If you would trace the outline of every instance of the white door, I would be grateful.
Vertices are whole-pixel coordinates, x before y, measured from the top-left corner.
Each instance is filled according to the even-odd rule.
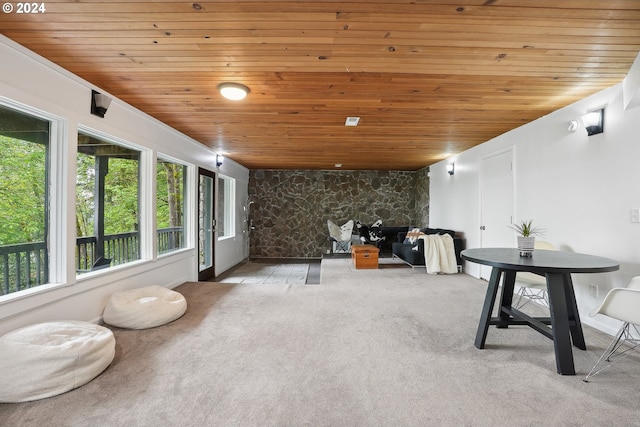
[[[514,203],[513,162],[513,148],[482,158],[480,175],[481,187],[481,228],[481,247],[513,247],[513,232],[509,227],[513,220]],[[490,278],[491,267],[481,266],[480,277],[487,280]]]

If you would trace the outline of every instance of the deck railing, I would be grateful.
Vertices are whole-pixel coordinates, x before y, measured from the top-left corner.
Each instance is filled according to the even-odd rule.
[[[8,294],[47,283],[48,279],[48,261],[46,247],[44,242],[31,243],[0,246],[0,269],[3,280],[0,295]]]
[[[0,246],[0,276],[2,280],[0,288],[0,295],[7,294],[34,287],[47,283],[49,279],[48,263],[48,255],[44,241],[32,243]],[[140,249],[139,234],[136,232],[107,235],[104,239],[104,260],[96,259],[96,246],[97,240],[95,236],[77,238],[76,243],[76,250],[75,261],[76,269],[79,273],[86,272],[101,268],[123,264],[140,258]],[[158,245],[158,253],[165,253],[184,246],[184,235],[182,227],[160,229],[157,231]]]

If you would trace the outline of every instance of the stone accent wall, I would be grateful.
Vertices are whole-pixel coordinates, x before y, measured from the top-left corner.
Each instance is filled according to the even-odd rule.
[[[416,172],[406,171],[331,171],[251,170],[249,178],[249,198],[252,202],[250,214],[250,257],[319,258],[330,248],[327,225],[328,218],[340,225],[353,218],[369,225],[380,218],[386,226],[426,226],[428,222],[428,175],[425,168]]]
[[[429,223],[429,203],[430,199],[429,190],[429,168],[426,167],[415,172],[416,206],[418,218],[418,225],[426,227]]]

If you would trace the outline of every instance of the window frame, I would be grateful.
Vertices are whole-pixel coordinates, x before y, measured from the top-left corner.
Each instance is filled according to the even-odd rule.
[[[67,236],[67,225],[65,219],[66,205],[69,197],[66,185],[67,162],[69,149],[68,145],[68,124],[65,119],[40,109],[0,96],[0,105],[5,108],[49,122],[49,138],[45,158],[45,220],[44,227],[48,278],[45,283],[32,287],[0,296],[0,305],[13,301],[61,287],[66,285],[68,280],[67,261],[66,251],[68,247]]]
[[[160,153],[156,153],[155,159],[154,176],[154,212],[156,212],[153,218],[154,230],[154,253],[156,257],[164,257],[190,248],[192,247],[189,230],[191,229],[189,225],[189,220],[191,213],[189,202],[190,200],[190,179],[192,167],[184,162],[167,155]],[[165,252],[160,252],[157,232],[159,228],[157,222],[157,165],[159,161],[167,162],[177,165],[182,166],[183,170],[182,183],[182,231],[183,237],[182,246]]]
[[[235,238],[236,236],[236,212],[235,208],[236,200],[236,179],[231,177],[220,174],[218,174],[218,185],[216,201],[218,205],[216,209],[216,213],[218,218],[218,223],[222,222],[223,229],[221,234],[221,228],[217,227],[218,233],[217,240],[220,241]],[[224,199],[223,206],[220,206],[220,195],[221,187],[224,188]],[[220,186],[223,181],[224,185]],[[223,221],[219,221],[221,217]]]
[[[153,243],[153,229],[155,222],[151,220],[152,216],[151,211],[155,206],[155,198],[154,183],[155,168],[149,167],[153,162],[150,158],[153,150],[108,133],[83,125],[79,124],[76,134],[75,146],[76,150],[74,159],[77,163],[78,149],[78,138],[83,134],[139,153],[138,182],[138,227],[139,255],[138,259],[100,269],[90,271],[79,274],[76,270],[75,248],[78,237],[74,228],[73,250],[69,252],[71,258],[69,262],[73,264],[73,269],[75,276],[75,280],[79,282],[85,279],[105,274],[151,260],[154,256]],[[74,183],[73,187],[74,197],[77,190],[77,167],[74,174]],[[73,217],[75,221],[77,213],[77,202],[74,206]]]

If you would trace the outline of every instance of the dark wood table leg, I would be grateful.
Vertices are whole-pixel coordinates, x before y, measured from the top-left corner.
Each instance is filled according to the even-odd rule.
[[[502,310],[502,306],[508,309],[511,309],[513,299],[513,295],[515,283],[516,271],[511,270],[507,270],[503,272],[502,295],[501,293],[500,309],[498,315],[503,322],[504,320],[504,324],[495,326],[498,328],[508,328],[508,321],[511,317],[510,315]]]
[[[586,346],[576,300],[572,282],[571,274],[566,274],[564,277],[564,288],[568,311],[568,316],[570,324],[570,331],[573,343],[574,346],[582,350],[586,350]]]
[[[551,317],[551,323],[556,360],[557,372],[563,375],[575,375],[575,371],[570,333],[569,312],[565,286],[567,282],[566,275],[558,273],[547,273],[546,276]]]
[[[492,313],[496,298],[502,272],[498,267],[493,267],[488,285],[485,299],[474,344],[479,349],[484,349],[486,338],[491,319]]]

